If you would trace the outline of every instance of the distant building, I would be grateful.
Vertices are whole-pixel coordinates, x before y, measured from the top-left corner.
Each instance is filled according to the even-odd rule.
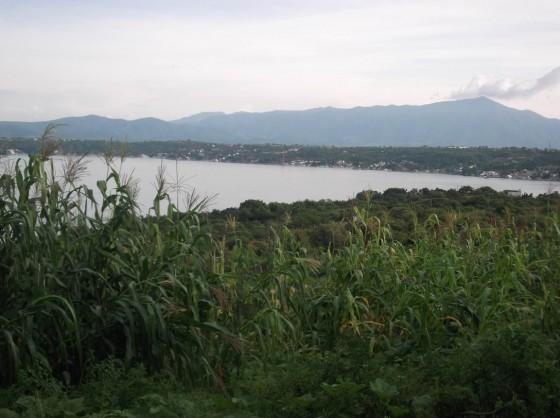
[[[504,190],[504,192],[507,196],[514,197],[520,197],[521,195],[521,190],[519,189],[515,190]]]
[[[499,177],[499,173],[498,173],[495,171],[483,171],[480,175],[480,177],[484,177],[495,178]]]

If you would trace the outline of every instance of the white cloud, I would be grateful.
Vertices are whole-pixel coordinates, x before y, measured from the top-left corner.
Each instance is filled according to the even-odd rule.
[[[470,82],[451,94],[451,98],[456,99],[472,98],[482,96],[503,99],[509,99],[525,97],[530,97],[542,92],[552,89],[560,85],[560,67],[556,67],[545,75],[533,82],[522,81],[518,81],[511,78],[495,79],[481,75],[475,77]]]
[[[532,73],[558,64],[552,61],[560,45],[559,2],[534,0],[529,11],[524,0],[460,0],[452,4],[443,0],[349,0],[207,0],[101,0],[90,2],[30,0],[26,1],[0,0],[0,37],[9,41],[0,44],[0,89],[13,92],[9,99],[0,100],[0,119],[34,120],[93,113],[124,118],[151,116],[174,119],[202,111],[301,109],[323,106],[344,107],[395,104],[421,104],[434,101],[436,91],[443,96],[477,73],[492,72],[506,74],[515,68],[520,77],[530,78]],[[496,95],[507,90],[538,112],[558,117],[560,95],[550,89],[545,93],[520,99],[521,92],[543,92],[552,81],[545,76],[539,81],[524,83],[511,79],[499,80],[479,77],[456,93],[466,95],[485,89]]]

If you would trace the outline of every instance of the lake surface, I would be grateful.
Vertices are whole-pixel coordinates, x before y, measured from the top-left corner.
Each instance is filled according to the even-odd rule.
[[[249,199],[257,199],[267,202],[283,202],[288,203],[306,199],[313,200],[327,199],[336,200],[346,200],[367,189],[382,192],[389,188],[419,189],[426,188],[456,189],[466,185],[475,188],[488,186],[498,191],[519,189],[523,193],[537,195],[553,191],[560,191],[560,182],[536,181],[475,177],[422,173],[409,173],[371,170],[357,170],[342,168],[329,168],[282,166],[189,161],[162,160],[150,158],[129,158],[117,169],[138,179],[140,185],[139,202],[142,211],[146,212],[152,205],[155,189],[153,185],[159,167],[163,164],[167,172],[169,181],[173,182],[182,178],[185,191],[179,195],[179,203],[184,201],[185,193],[194,191],[205,196],[215,196],[209,209],[224,209],[230,207],[237,207],[242,202]],[[105,164],[99,157],[88,157],[88,172],[82,182],[95,189],[96,181],[106,177],[107,169]],[[57,157],[57,168],[61,163]],[[177,196],[172,194],[174,202]]]

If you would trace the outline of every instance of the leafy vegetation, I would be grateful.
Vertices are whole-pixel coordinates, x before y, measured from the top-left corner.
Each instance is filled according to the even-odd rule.
[[[235,236],[260,247],[266,247],[274,231],[286,226],[308,250],[316,251],[344,247],[347,242],[347,234],[352,231],[356,208],[360,210],[366,209],[378,219],[372,221],[390,227],[392,239],[408,244],[414,241],[418,226],[430,221],[434,216],[444,224],[468,225],[473,222],[486,229],[506,220],[513,220],[517,228],[529,228],[534,225],[541,229],[549,215],[560,211],[560,195],[555,192],[534,197],[527,195],[512,197],[506,192],[498,192],[488,187],[476,189],[467,186],[459,189],[441,190],[418,189],[409,190],[391,188],[381,193],[369,190],[357,194],[355,199],[344,201],[323,200],[319,201],[301,201],[293,203],[266,203],[256,200],[249,200],[241,203],[240,207],[212,211],[203,218],[203,226],[218,236],[225,236],[230,244],[235,237],[227,231],[231,229],[230,220],[235,220]]]
[[[49,159],[53,137],[42,137],[42,153],[17,162],[0,180],[0,417],[117,416],[127,417],[238,416],[380,417],[389,416],[449,417],[456,416],[560,416],[560,314],[558,278],[560,273],[560,212],[558,195],[511,197],[490,190],[414,191],[389,190],[382,195],[364,191],[355,202],[301,202],[290,207],[248,200],[236,211],[204,215],[202,202],[182,212],[174,205],[163,173],[148,217],[140,217],[135,206],[132,182],[119,174],[118,159],[107,158],[108,172],[95,191],[79,185],[80,164],[77,160],[56,174]],[[169,200],[167,212],[160,211],[161,200]]]
[[[126,143],[131,156],[144,156],[185,160],[212,161],[243,163],[302,165],[311,166],[348,167],[358,169],[370,169],[415,172],[432,172],[473,176],[484,176],[511,177],[525,179],[560,180],[560,150],[551,149],[501,148],[476,147],[468,148],[446,147],[351,147],[284,145],[268,144],[264,145],[223,144],[194,141],[145,141]],[[105,153],[106,141],[71,140],[61,143],[63,152],[77,155]],[[0,139],[0,149],[16,149],[25,153],[35,153],[38,142],[27,138]],[[115,142],[116,148],[122,143]]]

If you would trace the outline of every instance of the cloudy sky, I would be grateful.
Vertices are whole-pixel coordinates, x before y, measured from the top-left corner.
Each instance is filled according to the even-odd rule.
[[[355,106],[420,104],[485,95],[513,108],[532,110],[546,116],[560,119],[560,1],[550,0],[135,0],[0,0],[0,120],[34,121],[90,114],[129,119],[151,116],[169,120],[205,111],[265,111],[277,109],[293,110],[329,106],[349,108]]]

